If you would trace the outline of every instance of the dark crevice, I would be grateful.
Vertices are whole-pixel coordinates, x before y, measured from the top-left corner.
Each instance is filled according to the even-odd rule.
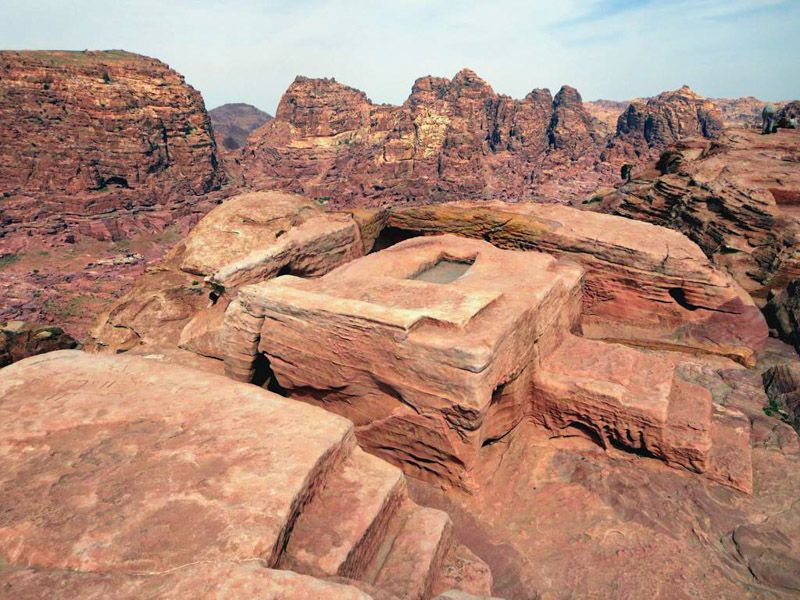
[[[370,253],[381,251],[403,241],[424,235],[420,232],[412,231],[397,228],[389,226],[383,229],[378,236]]]
[[[565,433],[571,429],[574,430],[576,434],[588,439],[604,450],[607,446],[602,436],[598,431],[584,423],[577,421],[573,421],[563,428],[561,435],[564,437],[570,437]]]
[[[268,357],[262,353],[258,353],[254,358],[253,369],[253,376],[252,383],[267,390],[283,396],[288,396],[288,392],[280,385],[272,369]]]
[[[699,307],[687,301],[685,290],[682,288],[677,288],[669,288],[668,292],[672,299],[683,308],[690,311],[696,311]]]

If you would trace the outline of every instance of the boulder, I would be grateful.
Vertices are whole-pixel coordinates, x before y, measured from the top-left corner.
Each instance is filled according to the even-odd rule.
[[[298,196],[281,192],[257,192],[240,194],[229,199],[205,216],[182,242],[173,249],[160,264],[151,268],[136,283],[133,289],[99,319],[91,335],[90,348],[124,351],[143,343],[177,345],[207,356],[221,357],[218,345],[218,330],[224,310],[240,285],[267,279],[281,273],[292,273],[315,277],[363,253],[363,247],[357,223],[350,215],[325,213],[317,204]]]
[[[59,327],[42,325],[19,321],[0,322],[0,368],[28,357],[56,350],[77,348],[78,342]]]

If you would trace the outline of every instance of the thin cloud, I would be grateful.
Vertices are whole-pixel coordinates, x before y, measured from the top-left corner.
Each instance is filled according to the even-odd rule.
[[[113,2],[90,0],[3,0],[3,17],[0,21],[0,39],[7,48],[126,49],[162,59],[187,77],[189,82],[202,91],[209,106],[243,100],[271,112],[295,75],[329,76],[365,91],[376,102],[402,103],[416,78],[428,74],[452,77],[462,66],[474,69],[499,92],[520,98],[535,87],[559,88],[564,82],[577,87],[585,98],[626,98],[650,95],[688,83],[700,93],[711,96],[755,95],[772,101],[800,96],[800,78],[786,75],[800,73],[800,3],[795,0],[502,0],[398,0],[390,3],[371,0],[117,0]]]

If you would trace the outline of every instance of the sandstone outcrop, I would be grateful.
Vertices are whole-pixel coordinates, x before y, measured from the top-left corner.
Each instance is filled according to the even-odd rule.
[[[0,368],[28,357],[57,350],[76,348],[78,342],[60,328],[18,321],[0,323]]]
[[[165,591],[176,595],[209,592],[233,585],[240,595],[264,585],[268,597],[302,597],[300,593],[339,593],[344,597],[369,598],[356,589],[267,569],[288,568],[303,574],[358,580],[391,596],[419,600],[429,598],[455,540],[447,513],[416,505],[408,496],[401,471],[356,448],[351,422],[320,410],[220,376],[139,357],[92,356],[79,351],[62,351],[21,361],[4,369],[0,384],[0,461],[4,493],[0,502],[0,589],[43,590],[65,585],[73,596],[121,585],[127,596]]]
[[[795,362],[776,365],[764,372],[763,379],[766,392],[770,400],[770,404],[766,410],[782,418],[793,426],[796,430],[800,431],[800,364]]]
[[[800,274],[800,261],[797,248],[799,229],[795,218],[797,205],[800,200],[800,132],[780,129],[778,135],[762,136],[755,130],[735,129],[714,145],[703,142],[684,143],[661,158],[663,174],[654,178],[643,175],[594,204],[585,204],[586,208],[646,221],[678,230],[694,241],[717,266],[724,268],[762,305],[771,290],[780,290]]]
[[[320,275],[364,252],[357,223],[348,215],[327,214],[315,203],[298,196],[281,192],[256,192],[242,194],[229,199],[204,217],[185,240],[178,244],[159,265],[153,266],[137,281],[131,291],[100,318],[91,336],[91,347],[123,351],[144,343],[182,346],[205,355],[221,357],[217,336],[224,312],[239,286],[263,280],[284,272],[308,276]]]
[[[137,600],[143,598],[188,598],[208,600],[222,597],[232,600],[308,600],[312,598],[326,598],[346,600],[378,600],[354,587],[281,570],[267,569],[255,562],[220,562],[208,564],[192,564],[165,573],[148,575],[112,573],[92,573],[70,570],[16,569],[6,573],[0,572],[0,599],[33,600],[52,596],[56,591],[59,598],[65,600],[84,600],[88,598],[114,598],[120,600]]]
[[[770,326],[780,338],[794,346],[800,353],[800,279],[793,279],[785,288],[770,292],[764,310],[765,315]]]
[[[5,51],[0,54],[0,190],[3,196],[0,233],[6,237],[21,233],[52,235],[66,230],[111,238],[115,227],[131,230],[165,225],[192,211],[195,199],[219,187],[223,178],[202,97],[177,73],[160,61],[121,51],[95,52]]]
[[[712,107],[688,90],[662,96],[641,119],[641,126],[633,122],[613,141],[607,127],[588,113],[577,90],[566,85],[553,97],[548,89],[535,89],[520,101],[498,94],[473,72],[465,68],[451,80],[429,76],[418,79],[403,106],[374,105],[363,93],[333,80],[298,77],[284,95],[273,120],[253,134],[239,159],[243,184],[256,189],[282,188],[325,201],[336,207],[430,202],[463,199],[585,198],[599,187],[619,184],[621,164],[654,158],[650,155],[637,157],[632,147],[651,143],[663,146],[683,136],[700,132],[714,137],[718,133]],[[648,119],[659,126],[644,127]]]
[[[633,102],[619,118],[616,131],[618,138],[643,151],[647,148],[658,147],[663,148],[683,139],[693,137],[718,138],[723,132],[723,125],[720,112],[711,100],[701,97],[686,86],[678,90],[665,92],[644,102]]]
[[[525,419],[533,419],[555,432],[587,430],[604,444],[631,448],[744,491],[751,491],[749,420],[739,411],[714,405],[712,393],[683,373],[705,368],[681,355],[653,355],[636,349],[577,338],[569,333],[580,331],[583,269],[542,253],[502,251],[485,242],[448,235],[409,240],[336,269],[317,279],[282,277],[243,288],[226,313],[222,337],[227,375],[241,381],[254,381],[260,356],[266,357],[279,386],[292,397],[325,407],[354,421],[361,446],[401,466],[416,477],[472,489],[482,450],[504,438]]]
[[[210,110],[208,114],[211,122],[217,147],[221,150],[230,151],[236,150],[244,146],[250,133],[257,129],[273,117],[269,114],[251,105],[243,103],[228,103]]]
[[[434,206],[400,208],[390,211],[384,236],[390,238],[450,233],[486,240],[500,248],[540,251],[579,262],[587,272],[583,300],[583,334],[589,337],[644,346],[724,355],[746,364],[753,364],[755,354],[768,336],[763,317],[751,299],[730,277],[715,268],[696,245],[682,235],[638,221],[602,216],[562,206],[521,203],[488,202],[484,203],[452,203]]]

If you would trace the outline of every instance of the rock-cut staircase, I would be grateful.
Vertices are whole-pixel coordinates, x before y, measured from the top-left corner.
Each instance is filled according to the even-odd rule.
[[[400,599],[422,600],[430,597],[447,555],[453,545],[452,526],[448,515],[441,511],[416,505],[407,495],[405,477],[399,469],[355,447],[330,473],[314,496],[302,510],[289,533],[288,542],[278,562],[279,568],[320,577],[344,577],[365,582]]]

